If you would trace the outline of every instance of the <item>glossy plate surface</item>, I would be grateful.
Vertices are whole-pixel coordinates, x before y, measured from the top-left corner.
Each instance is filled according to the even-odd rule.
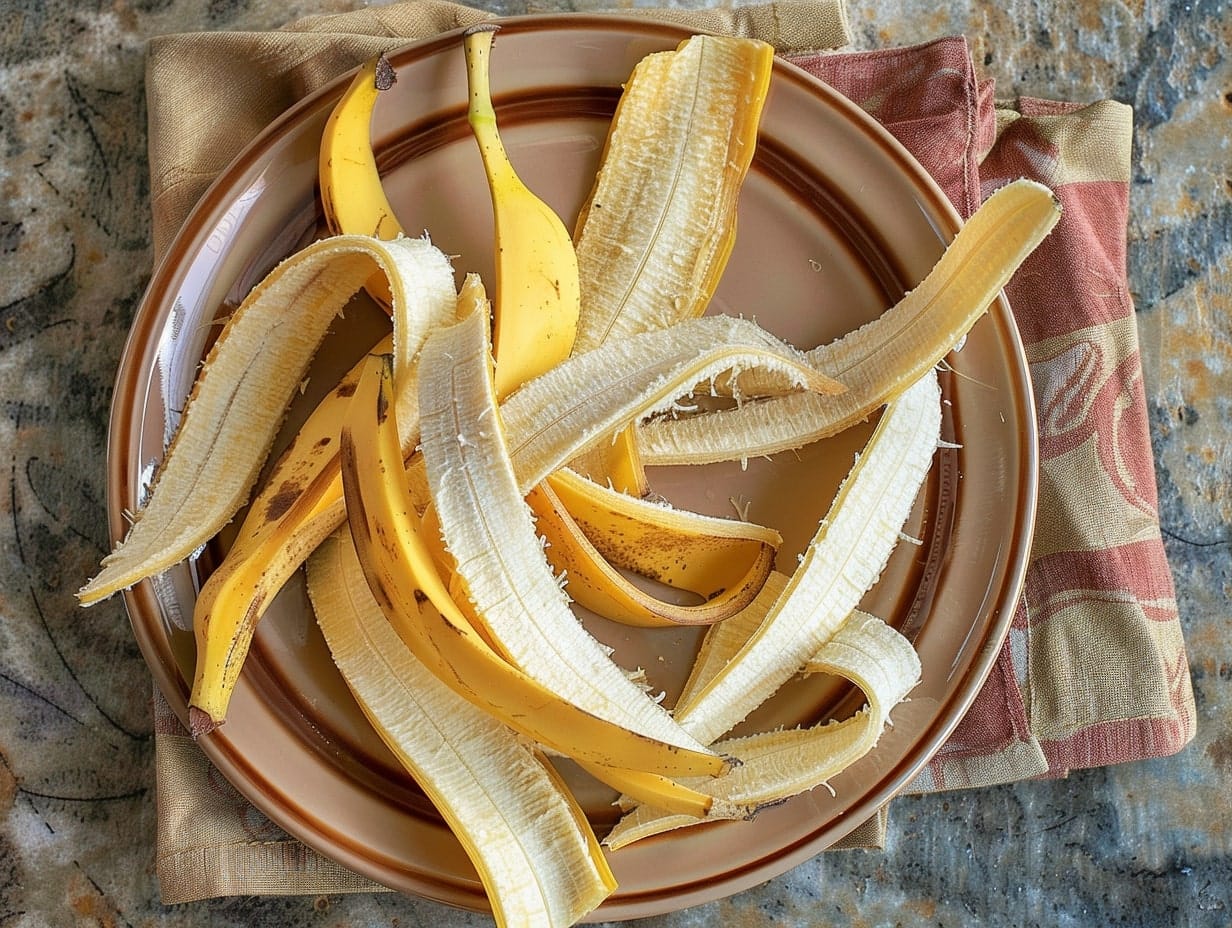
[[[979,689],[1006,633],[1022,578],[1034,515],[1035,439],[1028,379],[1009,309],[1001,302],[976,328],[944,377],[946,438],[961,447],[941,449],[907,530],[922,544],[902,544],[864,607],[907,632],[922,656],[923,680],[872,754],[831,782],[836,795],[820,789],[744,822],[718,824],[659,836],[611,855],[620,890],[594,914],[597,920],[645,916],[707,901],[753,886],[805,860],[852,830],[905,785],[942,743]],[[711,311],[747,314],[802,348],[833,339],[883,311],[926,274],[959,222],[944,197],[907,153],[851,103],[789,64],[777,61],[757,156],[741,200],[738,243]],[[331,663],[298,580],[280,594],[259,630],[225,726],[201,742],[210,759],[254,804],[291,833],[340,862],[391,887],[449,903],[484,909],[483,891],[460,846],[366,725]],[[218,319],[277,262],[324,229],[314,188],[319,135],[345,78],[286,113],[247,149],[207,193],[158,268],[134,324],[117,382],[108,465],[112,532],[118,537],[164,449]],[[643,55],[675,45],[686,34],[676,27],[614,17],[558,16],[507,20],[493,57],[494,94],[509,152],[524,179],[572,222],[590,185],[620,85]],[[491,276],[490,207],[478,154],[464,119],[465,77],[459,38],[453,33],[394,53],[398,84],[378,104],[374,139],[390,197],[406,230],[426,229],[462,270]],[[750,503],[750,518],[776,525],[787,539],[779,564],[790,571],[869,428],[861,427],[792,456],[698,469],[666,469],[651,473],[653,486],[678,503],[730,516],[732,497]],[[226,547],[225,537],[190,562],[126,593],[134,631],[159,686],[183,718],[194,656],[190,620],[195,590]],[[670,698],[683,681],[700,637],[695,630],[640,631],[589,621],[623,664],[643,667]],[[382,317],[359,297],[327,342],[285,435],[378,333]],[[745,727],[812,722],[851,711],[854,693],[816,680],[787,685]],[[600,834],[613,822],[609,794],[567,770]]]

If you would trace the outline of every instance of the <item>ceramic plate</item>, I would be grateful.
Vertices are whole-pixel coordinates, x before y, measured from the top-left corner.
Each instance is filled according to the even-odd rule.
[[[731,894],[777,875],[830,845],[877,811],[935,752],[970,703],[1000,647],[1021,582],[1033,518],[1035,481],[1033,416],[1025,364],[1008,308],[1000,303],[975,328],[945,379],[945,437],[961,447],[941,449],[907,530],[922,544],[902,544],[864,605],[912,637],[923,661],[923,680],[872,754],[822,788],[762,813],[753,822],[723,823],[661,835],[610,856],[621,888],[594,915],[613,920],[661,913]],[[777,61],[755,162],[740,202],[738,243],[711,311],[748,314],[802,348],[832,339],[881,313],[926,274],[959,222],[942,194],[910,156],[851,103],[790,64]],[[483,891],[459,844],[368,728],[330,662],[299,581],[282,592],[260,627],[225,726],[201,742],[211,761],[259,808],[296,837],[345,865],[393,888],[457,905],[484,909]],[[315,187],[317,141],[345,79],[301,103],[268,128],[207,192],[157,269],[135,321],[117,381],[108,467],[112,532],[118,537],[163,451],[217,320],[279,260],[324,229]],[[685,33],[676,27],[614,17],[562,16],[509,19],[498,37],[493,63],[494,93],[508,149],[525,180],[572,222],[588,190],[622,81],[645,53],[675,46]],[[491,275],[490,204],[476,148],[464,120],[465,78],[459,38],[454,34],[402,49],[392,56],[399,83],[378,102],[374,139],[390,197],[408,231],[426,229],[461,270]],[[733,497],[749,501],[751,517],[777,526],[787,539],[779,563],[790,569],[869,429],[864,427],[802,451],[740,465],[652,472],[654,486],[677,502],[729,516]],[[226,548],[224,537],[195,559],[126,594],[133,628],[159,686],[183,718],[194,652],[190,623],[195,591]],[[683,680],[700,636],[695,630],[638,631],[590,620],[593,629],[628,666],[642,665],[670,696]],[[382,317],[360,297],[327,342],[289,427],[373,339]],[[850,712],[858,695],[815,679],[785,686],[745,727],[807,723]],[[600,834],[613,823],[610,794],[569,771]]]

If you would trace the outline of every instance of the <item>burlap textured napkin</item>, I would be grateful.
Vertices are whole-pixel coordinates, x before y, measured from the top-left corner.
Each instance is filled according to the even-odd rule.
[[[1194,710],[1187,661],[1157,519],[1155,482],[1134,316],[1126,283],[1125,244],[1132,115],[1128,107],[1105,100],[1085,105],[1025,99],[997,104],[991,82],[978,79],[965,40],[952,37],[909,48],[846,54],[819,54],[849,41],[841,0],[717,11],[646,11],[702,30],[757,35],[855,101],[887,127],[934,176],[963,215],[969,215],[989,191],[1020,175],[1040,180],[1055,190],[1066,208],[1059,226],[1016,276],[1007,291],[1028,351],[1041,433],[1041,487],[1037,534],[1023,596],[992,675],[954,736],[912,786],[921,791],[988,785],[1176,752],[1193,736]],[[208,33],[163,37],[150,43],[147,74],[155,251],[160,254],[202,191],[244,143],[293,102],[396,40],[412,40],[487,18],[491,14],[434,0],[413,0],[349,14],[313,17],[274,33]],[[253,809],[214,771],[156,692],[158,871],[163,900],[169,903],[234,894],[347,892],[382,889],[289,838]],[[885,810],[843,842],[847,846],[877,847],[885,840]],[[187,101],[209,82],[221,82],[228,92]]]

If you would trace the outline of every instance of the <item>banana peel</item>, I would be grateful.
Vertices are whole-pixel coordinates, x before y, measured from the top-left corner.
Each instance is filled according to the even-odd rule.
[[[542,753],[490,715],[458,696],[416,659],[386,620],[367,585],[350,533],[345,528],[331,535],[312,555],[307,566],[308,590],[316,618],[338,669],[372,727],[429,798],[473,861],[499,924],[572,925],[603,901],[617,886],[611,870],[581,809]]]
[[[396,73],[383,54],[362,63],[331,112],[323,132],[318,163],[318,178],[325,221],[332,234],[358,233],[384,240],[397,238],[403,231],[381,185],[368,182],[368,178],[379,175],[370,139],[372,115],[379,95],[396,83]],[[389,311],[393,297],[387,279],[383,274],[373,274],[363,286],[377,304]]]
[[[95,603],[181,561],[210,540],[243,506],[272,445],[286,410],[330,324],[372,273],[393,274],[392,293],[397,335],[394,349],[401,369],[408,367],[423,333],[432,325],[433,306],[453,308],[456,297],[450,260],[427,240],[402,237],[385,243],[359,235],[334,237],[313,243],[277,266],[245,299],[228,320],[206,359],[148,498],[124,538],[102,561],[102,570],[77,593],[82,605]]]
[[[404,480],[404,466],[392,395],[392,366],[382,357],[371,359],[352,400],[355,409],[342,432],[342,468],[348,523],[369,585],[385,616],[414,654],[459,695],[496,716],[516,731],[560,752],[605,767],[626,768],[671,776],[714,775],[727,768],[725,759],[695,744],[669,721],[658,723],[632,709],[633,730],[578,706],[570,693],[560,693],[511,664],[476,632],[440,574],[431,546],[441,541],[426,534]],[[610,708],[614,714],[627,708],[618,703]]]
[[[569,232],[553,209],[527,188],[510,161],[499,132],[490,91],[490,61],[496,25],[483,22],[465,31],[463,41],[469,89],[468,121],[479,147],[490,192],[494,219],[495,291],[493,302],[493,343],[496,362],[495,382],[498,397],[503,398],[524,382],[544,372],[569,356],[575,341],[580,310],[579,268]]]

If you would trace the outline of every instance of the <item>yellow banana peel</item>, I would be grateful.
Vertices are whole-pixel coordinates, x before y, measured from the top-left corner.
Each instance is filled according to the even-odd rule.
[[[381,184],[370,139],[372,115],[380,93],[396,83],[396,73],[383,54],[363,63],[331,111],[322,136],[318,172],[321,200],[327,226],[333,234],[356,233],[387,241],[404,233]],[[365,288],[377,303],[388,311],[392,300],[388,279],[376,273],[365,282]]]

